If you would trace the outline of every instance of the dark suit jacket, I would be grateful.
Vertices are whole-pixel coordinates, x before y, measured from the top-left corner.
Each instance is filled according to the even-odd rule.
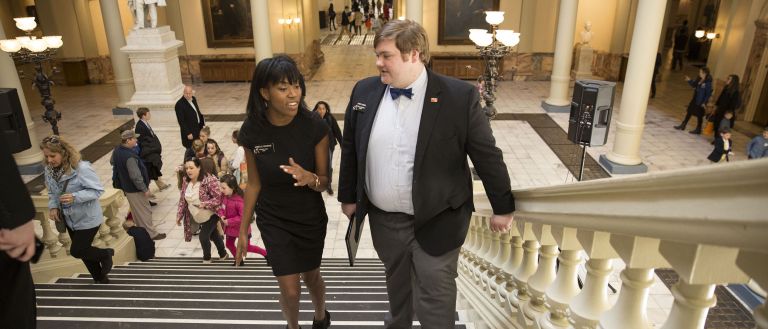
[[[182,143],[185,148],[190,148],[192,141],[187,139],[188,134],[193,134],[193,140],[198,139],[200,130],[206,125],[201,111],[194,95],[192,98],[192,102],[199,112],[200,110],[200,123],[197,122],[197,114],[187,100],[183,97],[176,102],[175,109],[176,116],[180,127],[181,139]]]
[[[732,151],[732,140],[729,140],[729,145],[728,149],[725,149],[725,144],[722,137],[718,135],[714,141],[714,149],[707,158],[711,161],[715,162],[719,162],[724,154],[726,155],[726,161],[729,161],[729,157],[728,153]]]
[[[500,150],[496,147],[488,119],[482,112],[479,102],[479,94],[475,87],[465,82],[428,71],[428,81],[416,146],[413,173],[412,194],[414,209],[416,239],[422,248],[431,255],[440,255],[462,245],[468,229],[471,213],[474,209],[470,168],[466,159],[469,155],[484,185],[495,214],[508,214],[515,210],[508,173]],[[371,77],[358,82],[354,89],[345,115],[344,136],[341,145],[342,149],[338,198],[341,203],[357,203],[356,217],[361,218],[368,213],[369,201],[365,192],[366,160],[368,143],[375,116],[386,88],[379,77]],[[359,110],[364,103],[365,109]]]
[[[144,162],[152,163],[158,169],[162,167],[161,155],[162,149],[161,143],[157,135],[153,135],[148,126],[142,120],[138,120],[135,128],[135,132],[140,135],[138,139],[138,143],[140,147],[140,156]]]

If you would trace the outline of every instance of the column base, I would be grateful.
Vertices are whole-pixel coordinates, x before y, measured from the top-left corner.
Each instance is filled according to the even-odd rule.
[[[541,106],[546,112],[551,113],[570,113],[570,105],[562,105],[564,106],[552,105],[545,102],[547,101],[541,101]]]
[[[611,174],[636,174],[645,173],[649,170],[645,164],[641,163],[637,165],[625,165],[616,163],[611,161],[607,158],[605,154],[601,154],[599,158],[599,163]]]
[[[34,164],[23,165],[19,165],[18,168],[20,174],[23,175],[38,175],[43,173],[44,168],[42,164],[40,163],[32,163]]]

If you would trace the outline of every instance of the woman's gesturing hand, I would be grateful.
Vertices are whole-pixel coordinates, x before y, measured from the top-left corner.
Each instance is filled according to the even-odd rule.
[[[286,173],[291,175],[296,181],[293,186],[312,186],[316,185],[316,177],[314,174],[307,171],[294,161],[292,157],[290,157],[288,165],[281,165],[280,168]]]

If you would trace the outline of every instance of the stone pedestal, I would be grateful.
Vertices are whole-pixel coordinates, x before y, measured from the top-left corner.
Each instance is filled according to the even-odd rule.
[[[592,66],[594,55],[594,50],[587,44],[578,44],[575,48],[575,55],[574,60],[575,66],[571,73],[575,79],[593,79],[597,78],[592,74]]]
[[[135,93],[127,104],[134,111],[140,107],[148,107],[152,112],[152,120],[153,126],[177,125],[174,110],[174,105],[182,96],[184,86],[182,82],[178,54],[178,49],[184,42],[175,39],[174,33],[167,25],[156,28],[146,28],[132,31],[126,38],[126,46],[121,48],[122,52],[128,54],[130,60],[135,86]]]

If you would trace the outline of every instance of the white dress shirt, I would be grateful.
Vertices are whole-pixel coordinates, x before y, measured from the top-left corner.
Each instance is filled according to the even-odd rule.
[[[141,119],[140,119],[147,127],[150,131],[151,136],[154,136],[155,135],[154,132],[149,124],[147,120]]]
[[[399,212],[413,215],[412,184],[415,153],[422,111],[427,84],[427,72],[424,68],[422,73],[408,88],[412,88],[413,95],[411,99],[403,96],[393,100],[387,87],[380,104],[373,124],[368,145],[366,165],[366,192],[371,202],[377,207],[388,212]]]
[[[192,100],[188,99],[187,100],[188,102],[193,109],[196,113],[196,116],[198,124],[200,123],[200,113],[199,111],[194,104]]]

